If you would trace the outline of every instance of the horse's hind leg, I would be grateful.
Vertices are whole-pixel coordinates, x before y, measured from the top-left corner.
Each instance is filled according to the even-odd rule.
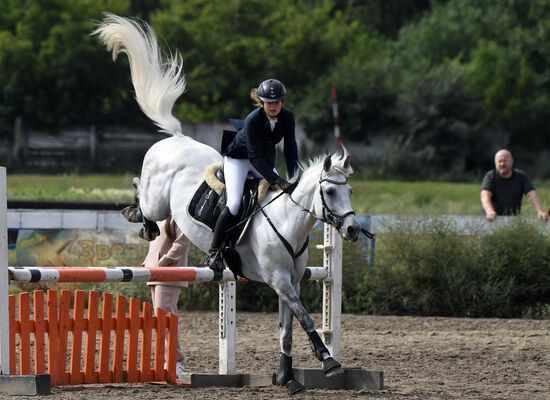
[[[277,293],[279,297],[279,301],[284,303],[299,322],[301,326],[308,335],[314,354],[323,364],[323,371],[326,376],[332,376],[343,372],[340,363],[333,359],[328,350],[315,330],[315,326],[313,321],[310,316],[301,303],[295,289],[292,285],[289,280],[280,279],[273,282],[271,286]]]
[[[149,241],[153,241],[156,237],[160,235],[160,231],[156,222],[147,219],[147,218],[143,217],[143,227],[139,232],[139,236],[143,239]]]
[[[288,307],[279,299],[279,318],[281,354],[280,355],[280,364],[279,369],[276,375],[276,384],[282,386],[287,385],[289,395],[293,395],[301,392],[305,390],[305,386],[295,379],[293,372],[292,359],[292,332],[293,316]]]
[[[139,223],[143,221],[143,218],[139,203],[140,185],[140,179],[134,176],[132,183],[136,191],[134,197],[134,203],[130,206],[125,207],[121,212],[125,219],[133,223]]]
[[[140,206],[140,179],[134,176],[132,183],[136,191],[134,198],[134,204],[123,209],[121,213],[128,221],[134,223],[143,222],[144,227],[140,230],[139,235],[142,238],[148,241],[154,240],[160,233],[158,226],[154,221],[149,220],[143,216]]]

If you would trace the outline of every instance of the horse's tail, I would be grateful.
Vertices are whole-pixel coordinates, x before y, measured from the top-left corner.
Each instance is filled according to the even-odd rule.
[[[129,60],[132,81],[135,91],[135,97],[142,111],[164,132],[174,135],[183,135],[180,121],[171,114],[175,102],[185,90],[186,83],[182,65],[182,59],[179,53],[172,54],[165,59],[159,50],[155,34],[151,27],[145,23],[141,25],[130,19],[117,16],[110,13],[105,13],[105,18],[91,35],[97,35],[108,51],[112,51],[113,59],[115,61],[119,53],[126,53]]]

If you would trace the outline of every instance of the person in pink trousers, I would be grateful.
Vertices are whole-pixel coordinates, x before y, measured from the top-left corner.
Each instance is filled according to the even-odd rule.
[[[182,233],[170,216],[167,219],[158,223],[160,234],[154,241],[150,242],[148,253],[143,263],[145,267],[170,266],[188,266],[188,254],[190,243],[186,236]],[[178,310],[177,306],[181,288],[189,286],[187,282],[149,282],[147,283],[151,288],[151,296],[154,309],[159,308],[178,315]],[[181,340],[178,340],[176,374],[179,377],[186,372],[184,360],[184,355]]]

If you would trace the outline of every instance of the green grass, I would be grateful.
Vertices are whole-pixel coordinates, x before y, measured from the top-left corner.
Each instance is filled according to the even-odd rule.
[[[372,215],[387,214],[414,215],[480,215],[481,211],[480,198],[480,183],[413,182],[377,180],[373,181],[352,179],[351,184],[353,188],[353,205],[357,214],[368,214]],[[550,206],[550,184],[537,185],[537,191],[542,202],[543,206]],[[523,207],[528,212],[532,212],[532,208],[527,199],[524,198]]]
[[[481,211],[479,199],[480,183],[413,182],[352,179],[351,183],[354,191],[352,199],[354,208],[358,214],[442,215],[479,215]],[[68,200],[132,202],[134,193],[130,175],[79,175],[75,174],[59,175],[16,175],[8,174],[8,200]],[[537,185],[539,196],[544,206],[550,206],[550,183],[546,182]],[[529,203],[524,199],[524,209],[528,212],[533,212]]]
[[[128,175],[80,175],[72,174],[62,175],[8,174],[7,178],[8,194],[8,200],[41,200],[80,201],[130,202],[133,200],[134,190],[131,183],[132,177]]]

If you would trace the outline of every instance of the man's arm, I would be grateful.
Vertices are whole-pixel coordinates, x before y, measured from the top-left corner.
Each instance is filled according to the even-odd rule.
[[[541,203],[536,192],[537,191],[533,189],[527,193],[527,196],[533,207],[537,212],[537,217],[540,219],[545,221],[548,220],[548,214],[544,211],[542,209]]]
[[[492,192],[488,190],[482,188],[480,196],[482,206],[485,213],[486,217],[489,221],[493,221],[496,217],[497,215],[492,204]]]

